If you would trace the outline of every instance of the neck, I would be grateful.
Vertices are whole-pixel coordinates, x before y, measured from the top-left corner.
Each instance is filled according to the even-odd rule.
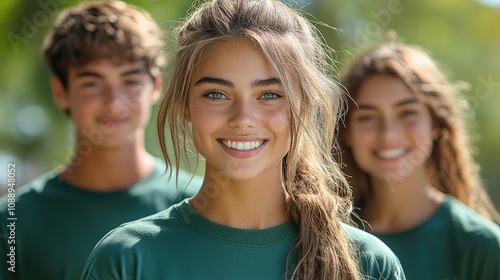
[[[115,191],[125,189],[148,176],[154,168],[155,164],[155,159],[141,146],[131,144],[131,147],[127,147],[111,148],[95,146],[89,153],[84,155],[76,154],[70,163],[66,165],[61,175],[67,182],[86,190],[102,192],[107,191]]]
[[[387,233],[404,231],[414,227],[420,224],[429,218],[436,212],[444,198],[444,194],[432,186],[426,175],[424,170],[416,172],[410,176],[389,182],[383,179],[372,178],[372,188],[373,194],[362,211],[364,217],[376,233]]]
[[[245,229],[262,229],[269,228],[280,225],[286,222],[290,219],[287,211],[284,189],[282,185],[281,175],[277,176],[261,176],[252,180],[240,181],[232,180],[224,175],[216,176],[211,176],[211,174],[221,174],[207,169],[205,173],[205,179],[199,192],[190,201],[190,203],[196,211],[206,218],[214,222],[231,227]]]

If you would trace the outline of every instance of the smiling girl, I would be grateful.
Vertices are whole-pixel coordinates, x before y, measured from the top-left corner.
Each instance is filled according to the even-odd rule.
[[[419,48],[400,44],[389,43],[374,48],[356,59],[345,74],[343,83],[352,99],[345,120],[345,126],[340,126],[339,140],[342,150],[342,160],[345,164],[344,171],[351,176],[350,182],[354,187],[355,205],[360,209],[359,216],[368,223],[366,229],[372,232],[389,246],[400,259],[408,279],[500,279],[500,229],[492,221],[498,221],[498,215],[481,184],[477,165],[472,158],[461,106],[466,104],[460,98],[457,87],[449,83],[431,58]]]
[[[87,264],[83,279],[254,279],[405,279],[399,263],[392,252],[376,238],[348,225],[351,208],[351,191],[331,155],[335,123],[341,102],[341,94],[337,84],[331,79],[326,50],[311,24],[296,12],[278,1],[266,0],[208,1],[199,6],[177,30],[178,45],[174,57],[170,83],[160,108],[158,130],[161,146],[168,165],[178,165],[192,145],[206,162],[204,182],[198,195],[156,215],[124,225],[108,234],[96,247]],[[170,129],[174,150],[173,157],[166,149],[165,128]]]

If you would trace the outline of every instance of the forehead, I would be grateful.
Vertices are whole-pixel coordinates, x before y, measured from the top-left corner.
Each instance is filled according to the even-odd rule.
[[[387,106],[392,106],[404,100],[413,99],[417,99],[416,94],[399,78],[394,76],[383,74],[377,74],[368,78],[363,82],[358,91],[355,100],[358,104],[368,104],[372,106],[378,106],[382,107]]]
[[[142,61],[137,61],[133,62],[129,61],[118,61],[110,59],[97,59],[89,62],[81,66],[70,66],[68,69],[69,77],[75,76],[82,72],[88,72],[99,73],[103,75],[121,75],[129,73],[147,73],[147,69],[145,63]]]
[[[275,72],[262,51],[259,47],[249,40],[241,39],[224,41],[219,42],[211,46],[198,66],[195,70],[194,75],[194,80],[204,76],[212,76],[224,78],[230,80],[236,80],[245,81],[259,79],[264,79],[276,76]]]

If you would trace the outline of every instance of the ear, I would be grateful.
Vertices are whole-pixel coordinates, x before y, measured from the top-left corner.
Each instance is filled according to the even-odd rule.
[[[156,77],[155,77],[153,81],[154,81],[154,85],[152,99],[153,103],[156,103],[160,99],[162,90],[164,85],[163,80],[160,76]]]
[[[54,76],[51,80],[52,91],[52,95],[55,102],[61,110],[65,111],[69,110],[70,105],[68,92],[64,86],[59,78]]]

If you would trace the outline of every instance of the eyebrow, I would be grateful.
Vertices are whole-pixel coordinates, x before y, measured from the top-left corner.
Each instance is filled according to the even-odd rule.
[[[210,84],[215,84],[230,87],[234,87],[234,85],[231,81],[220,78],[210,77],[201,77],[197,82],[196,80],[195,85]]]
[[[197,82],[196,80],[195,85],[208,84],[215,84],[230,87],[234,88],[232,87],[236,86],[230,81],[225,79],[213,77],[202,77]],[[256,80],[251,83],[252,88],[253,87],[258,87],[274,85],[280,85],[282,84],[280,79],[275,77],[272,77],[272,78],[260,80]]]
[[[407,99],[405,99],[395,104],[393,107],[399,107],[404,105],[411,104],[420,103],[418,99],[413,97]],[[375,110],[376,108],[377,107],[367,104],[359,104],[358,102],[358,109],[370,109]]]
[[[77,78],[84,77],[95,77],[100,78],[104,76],[104,75],[98,72],[94,71],[80,71],[82,72],[78,72],[76,75]],[[147,72],[143,69],[138,68],[134,68],[121,73],[120,74],[121,77],[138,74],[146,74]]]
[[[280,85],[282,84],[280,79],[275,77],[272,77],[272,78],[261,80],[256,80],[251,83],[252,87],[259,87],[275,85]]]

